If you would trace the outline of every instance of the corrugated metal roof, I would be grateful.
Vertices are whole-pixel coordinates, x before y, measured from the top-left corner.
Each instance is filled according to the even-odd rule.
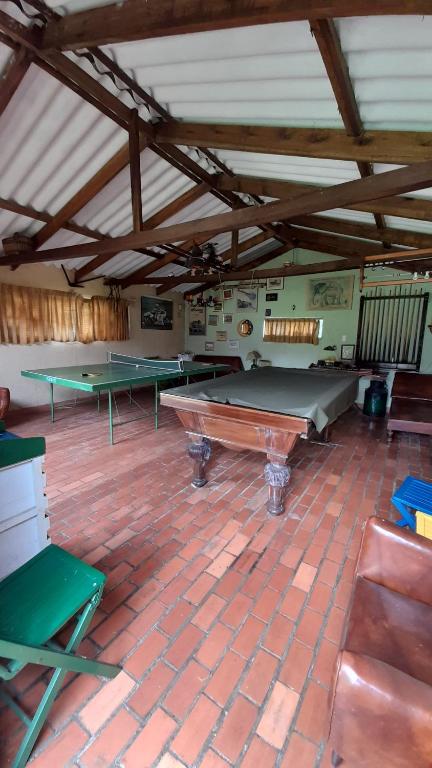
[[[340,115],[318,48],[306,22],[295,22],[152,39],[104,48],[145,90],[149,91],[175,117],[191,120],[296,126],[343,127]],[[54,215],[128,140],[125,131],[33,64],[0,120],[0,196]],[[432,17],[394,16],[335,20],[365,128],[429,130],[432,123],[432,58],[431,49]],[[218,150],[213,152],[235,173],[326,186],[360,178],[356,163],[300,157]],[[74,217],[77,223],[114,237],[132,230],[129,168],[123,170]],[[141,154],[143,219],[150,217],[193,186],[192,181],[148,149]],[[116,255],[97,270],[97,274],[122,277],[151,262],[151,257],[130,251]],[[161,225],[172,224],[228,211],[228,207],[208,193]],[[44,224],[0,209],[0,235],[4,237],[17,231],[32,235]],[[123,92],[105,75],[97,74],[89,62],[71,51],[67,55],[130,107],[135,106],[127,92]],[[49,0],[49,5],[61,13],[107,4],[107,0]],[[387,226],[432,233],[432,223],[386,216]],[[373,214],[337,209],[321,215],[374,224]],[[86,242],[86,238],[61,229],[44,248]],[[216,172],[213,166],[193,148],[180,148],[209,173]],[[31,22],[9,1],[1,8],[26,26]],[[219,251],[230,248],[231,233],[222,233],[213,239]],[[12,52],[0,42],[0,72],[4,70]],[[412,197],[432,199],[432,188],[412,193]],[[260,231],[256,227],[240,231],[240,242]],[[91,258],[69,260],[67,265],[81,267]],[[376,174],[398,166],[376,164]],[[148,109],[140,107],[140,115],[148,120]],[[178,265],[169,264],[167,270],[183,269]]]
[[[315,41],[306,22],[287,23],[231,29],[154,39],[105,47],[122,67],[131,73],[141,86],[151,91],[155,98],[167,108],[173,117],[201,121],[246,122],[270,124],[342,127],[340,115]]]
[[[366,129],[415,130],[430,130],[432,122],[432,51],[431,47],[432,29],[432,16],[386,16],[342,19],[336,22],[344,55],[348,65],[361,118]]]
[[[0,196],[13,199],[24,205],[29,205],[52,214],[59,210],[116,152],[125,141],[125,133],[96,109],[36,66],[32,65],[23,80],[0,119]]]

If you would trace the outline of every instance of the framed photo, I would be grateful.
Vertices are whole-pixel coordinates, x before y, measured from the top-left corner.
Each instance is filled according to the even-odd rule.
[[[141,329],[152,330],[173,330],[173,302],[169,300],[165,300],[154,297],[141,296]]]
[[[223,316],[223,320],[224,324],[231,324],[233,321],[233,315],[231,314],[224,314]]]
[[[273,301],[277,301],[278,299],[278,293],[266,293],[266,301],[268,302]]]
[[[203,306],[198,306],[196,307],[190,307],[189,314],[189,335],[194,336],[206,336],[206,308]]]
[[[213,312],[222,312],[223,310],[223,303],[220,301],[216,301],[215,299],[214,305],[212,308]]]
[[[309,279],[306,285],[306,310],[326,310],[351,309],[353,292],[354,279],[353,275],[339,277],[324,277]]]
[[[205,351],[208,352],[213,352],[214,350],[214,342],[208,341],[206,341],[205,344]]]
[[[269,291],[282,290],[284,287],[284,278],[282,277],[274,277],[270,278],[267,278],[267,290]]]
[[[233,289],[229,288],[223,290],[223,299],[224,301],[229,300],[233,298]]]
[[[247,287],[243,288],[239,287],[237,289],[237,311],[257,311],[258,299],[258,288]]]
[[[239,350],[239,341],[237,340],[229,340],[228,344],[230,350],[237,351]]]
[[[213,314],[209,314],[208,317],[208,326],[217,326],[218,324],[218,315]]]
[[[355,345],[350,345],[345,344],[341,345],[341,360],[348,361],[353,361],[355,357]]]
[[[227,331],[217,331],[216,334],[216,340],[220,342],[226,342],[227,340]]]
[[[271,310],[272,312],[271,308],[266,308],[265,311],[265,315],[266,317],[270,317],[271,315]]]

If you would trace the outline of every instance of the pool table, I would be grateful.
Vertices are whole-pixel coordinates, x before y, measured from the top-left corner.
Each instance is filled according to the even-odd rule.
[[[269,488],[268,512],[276,516],[284,511],[285,495],[290,476],[287,459],[300,438],[309,438],[315,431],[322,432],[355,402],[358,389],[358,378],[355,374],[338,371],[267,367],[223,376],[218,379],[175,388],[161,394],[161,405],[174,408],[191,441],[187,452],[194,462],[193,486],[200,487],[206,483],[205,467],[211,453],[210,440],[216,441],[232,449],[247,449],[265,453],[267,458],[264,475]]]

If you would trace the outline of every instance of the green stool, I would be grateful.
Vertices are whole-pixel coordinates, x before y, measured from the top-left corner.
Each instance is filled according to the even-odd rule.
[[[11,768],[24,768],[56,696],[68,671],[91,674],[113,679],[120,671],[120,667],[88,659],[75,654],[101,599],[105,578],[103,574],[55,545],[50,545],[0,582],[0,680],[10,680],[29,663],[53,668],[54,672],[34,716],[31,720],[5,691],[0,692],[1,697],[27,725],[27,730]],[[76,624],[64,651],[51,640],[75,616]]]

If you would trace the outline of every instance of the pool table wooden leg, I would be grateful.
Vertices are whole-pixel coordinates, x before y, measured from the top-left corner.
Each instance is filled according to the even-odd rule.
[[[265,466],[264,475],[269,488],[269,497],[267,505],[268,512],[273,515],[281,515],[284,511],[284,505],[286,488],[289,482],[290,476],[290,469],[286,464],[282,464],[270,454],[266,454],[269,461]]]
[[[203,437],[200,441],[195,441],[188,446],[188,452],[189,456],[194,462],[193,476],[192,485],[198,488],[204,486],[207,482],[205,474],[205,466],[211,454],[211,446],[209,440]]]

